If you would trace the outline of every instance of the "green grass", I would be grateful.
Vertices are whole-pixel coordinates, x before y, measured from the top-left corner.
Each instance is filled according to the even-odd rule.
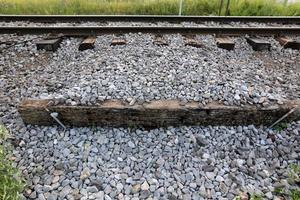
[[[291,192],[291,200],[300,200],[300,190],[294,189],[292,189]]]
[[[173,15],[177,15],[179,6],[178,0],[0,0],[0,14],[81,14],[140,14]],[[251,16],[260,15],[279,15],[300,16],[300,3],[287,4],[283,3],[279,3],[275,0],[231,0],[230,11],[230,15],[247,15]],[[220,0],[184,0],[182,15],[218,15]]]
[[[277,124],[274,128],[274,130],[279,131],[285,130],[288,126],[288,123],[284,122]]]
[[[300,166],[296,164],[290,164],[288,168],[288,182],[291,187],[289,188],[285,186],[275,188],[273,192],[276,196],[284,197],[285,199],[296,200],[300,200],[300,192],[299,188],[300,178],[299,180],[300,172]]]
[[[300,166],[299,166],[295,164],[290,164],[289,167],[289,171],[288,173],[289,177],[288,181],[292,184],[296,183],[294,182],[299,182],[300,184]]]
[[[12,165],[12,163],[10,159],[10,155],[7,149],[9,149],[9,145],[6,145],[5,141],[9,136],[9,134],[6,128],[0,124],[0,199],[3,200],[18,200],[20,192],[22,191],[24,186],[24,182],[20,176],[19,171],[15,168]]]
[[[286,195],[285,190],[285,188],[283,187],[276,187],[273,192],[274,194],[278,196],[282,196]]]
[[[281,197],[285,198],[283,199],[296,200],[300,200],[300,192],[299,188],[300,178],[299,180],[300,174],[300,166],[296,164],[290,164],[288,168],[288,182],[290,183],[285,186],[279,187],[274,188],[273,194],[276,196]],[[250,195],[250,200],[261,200],[266,199],[264,196],[264,195],[254,193]],[[243,198],[239,195],[234,198],[234,200],[240,200]]]
[[[250,198],[250,200],[263,200],[264,199],[261,195],[257,194],[252,194]]]
[[[261,195],[257,194],[253,193],[255,194],[250,194],[250,199],[248,200],[263,200],[264,199]],[[236,200],[240,200],[243,198],[241,196],[237,196],[233,199]]]

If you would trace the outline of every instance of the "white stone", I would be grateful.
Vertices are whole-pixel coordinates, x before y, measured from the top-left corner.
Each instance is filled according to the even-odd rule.
[[[147,181],[145,181],[141,186],[141,190],[145,190],[143,191],[148,190],[149,190],[150,187]]]

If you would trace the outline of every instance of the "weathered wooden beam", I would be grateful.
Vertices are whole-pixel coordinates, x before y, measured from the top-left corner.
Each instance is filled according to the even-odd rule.
[[[267,41],[259,38],[255,38],[251,37],[253,38],[246,38],[247,42],[252,46],[253,50],[258,51],[266,50],[270,50],[271,46],[270,42]]]
[[[133,126],[158,127],[188,125],[236,125],[257,124],[270,125],[288,112],[296,106],[298,106],[297,110],[286,118],[287,121],[296,120],[300,119],[300,101],[288,102],[282,105],[276,105],[265,108],[261,108],[251,105],[242,107],[234,106],[228,106],[215,103],[211,103],[205,106],[200,106],[195,102],[191,102],[183,105],[178,101],[174,100],[154,101],[140,105],[138,104],[131,106],[127,103],[117,100],[108,100],[97,106],[77,106],[59,105],[47,106],[51,100],[24,100],[20,105],[18,110],[25,124],[44,125],[52,125],[57,123],[49,114],[53,112],[58,113],[58,118],[64,125],[83,126],[99,125],[118,126]]]
[[[121,38],[114,38],[111,43],[112,46],[121,45],[125,45],[127,43],[125,39]]]
[[[153,44],[160,46],[165,46],[169,45],[167,41],[163,35],[158,34],[154,36]]]
[[[18,43],[18,41],[0,41],[0,45],[6,44],[4,45],[10,45]]]
[[[39,41],[36,42],[36,45],[38,50],[55,51],[59,48],[60,42],[61,44],[62,38],[60,37],[58,38],[53,38],[43,39]]]
[[[86,38],[80,43],[79,48],[79,50],[82,51],[89,49],[93,49],[95,47],[96,37],[92,36],[90,36]]]
[[[285,36],[281,36],[274,38],[279,42],[282,47],[283,45],[283,48],[288,48],[295,49],[299,50],[300,48],[300,41],[294,40]]]
[[[195,35],[191,34],[187,35],[185,37],[185,46],[190,46],[198,48],[202,48],[204,45],[197,40]]]
[[[228,50],[233,50],[235,46],[235,43],[228,37],[217,37],[216,39],[216,43],[219,48],[222,48]]]

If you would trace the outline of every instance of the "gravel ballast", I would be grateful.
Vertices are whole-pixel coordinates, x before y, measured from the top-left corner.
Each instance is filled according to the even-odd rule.
[[[72,128],[64,131],[56,127],[24,127],[16,132],[16,136],[22,141],[22,145],[14,150],[15,161],[25,176],[28,183],[28,188],[24,194],[29,199],[39,196],[48,199],[110,199],[210,199],[232,199],[242,191],[261,195],[268,199],[273,199],[274,188],[281,186],[292,188],[287,182],[288,177],[288,166],[292,163],[299,164],[300,151],[299,146],[299,139],[300,122],[290,124],[285,131],[266,131],[265,127],[257,128],[253,126],[241,127],[188,127],[147,130],[118,129],[97,127],[91,128]]]
[[[153,100],[178,99],[183,102],[194,101],[204,104],[213,101],[218,101],[226,105],[233,105],[254,104],[260,106],[265,106],[276,103],[282,104],[286,100],[294,100],[300,96],[300,75],[299,66],[300,56],[298,50],[284,49],[272,38],[264,38],[272,43],[271,52],[254,52],[244,38],[234,38],[236,46],[234,51],[229,51],[216,47],[214,36],[197,36],[198,40],[204,44],[204,48],[196,48],[184,45],[184,38],[180,35],[168,35],[167,39],[171,45],[162,47],[153,44],[153,36],[149,34],[130,34],[122,36],[127,40],[127,45],[109,46],[114,36],[110,35],[98,36],[95,49],[82,52],[78,51],[78,46],[81,40],[77,38],[66,39],[62,42],[61,47],[57,52],[51,53],[36,50],[35,44],[31,42],[17,45],[6,51],[0,61],[1,71],[5,72],[2,76],[3,89],[9,93],[14,92],[9,88],[13,85],[17,87],[23,98],[56,98],[61,102],[71,105],[89,105],[99,103],[107,99],[119,99],[133,103],[141,103]],[[35,36],[25,36],[30,38]]]
[[[300,99],[299,65],[300,57],[298,50],[284,49],[272,38],[265,37],[272,44],[271,51],[254,52],[243,37],[233,38],[237,46],[233,52],[217,48],[214,37],[197,35],[197,39],[204,44],[203,48],[184,46],[184,38],[180,35],[167,35],[170,46],[161,47],[153,45],[153,34],[126,34],[127,45],[119,46],[110,46],[113,35],[98,36],[95,49],[82,52],[78,51],[79,38],[64,39],[57,52],[37,51],[33,41],[16,45],[10,48],[6,45],[0,45],[0,49],[6,48],[0,54],[0,122],[7,126],[13,134],[15,148],[13,152],[15,165],[20,169],[28,184],[23,194],[24,199],[152,199],[232,199],[242,191],[261,195],[268,199],[274,199],[274,189],[280,186],[294,188],[287,182],[290,163],[300,165],[300,121],[288,124],[285,130],[270,130],[265,127],[246,126],[228,127],[184,127],[146,130],[133,127],[125,128],[94,127],[86,128],[67,127],[66,131],[58,127],[41,127],[24,125],[17,111],[17,107],[21,100],[27,98],[45,99],[50,98],[57,98],[57,103],[73,105],[87,105],[98,104],[107,99],[121,99],[133,104],[162,99],[180,99],[183,104],[189,101],[194,101],[205,104],[214,100],[226,105],[239,105],[252,104],[263,107],[272,104],[281,104],[286,100]],[[0,41],[19,41],[28,40],[41,36],[26,36],[0,35]]]

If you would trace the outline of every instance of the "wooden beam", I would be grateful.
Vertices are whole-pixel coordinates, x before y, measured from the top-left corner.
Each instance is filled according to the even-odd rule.
[[[271,46],[270,42],[267,41],[259,38],[255,38],[253,37],[251,38],[246,38],[247,42],[252,46],[253,50],[258,51],[266,50],[270,50]]]
[[[201,48],[205,46],[197,40],[196,41],[196,36],[192,34],[188,34],[190,35],[186,35],[185,38],[185,46],[190,46],[198,48]]]
[[[4,45],[2,44],[8,45],[12,45],[18,43],[18,41],[0,41],[0,45]]]
[[[108,100],[97,106],[81,106],[59,105],[52,105],[48,103],[52,100],[24,100],[20,105],[18,110],[25,124],[44,125],[52,125],[57,123],[50,115],[50,113],[58,113],[58,118],[64,125],[83,126],[101,125],[118,126],[133,126],[158,127],[188,125],[244,125],[248,124],[265,125],[269,125],[273,123],[296,106],[298,106],[297,110],[286,118],[287,121],[300,120],[300,101],[286,102],[282,105],[276,105],[265,108],[259,108],[253,105],[241,107],[235,106],[228,106],[216,103],[211,103],[205,106],[200,106],[195,102],[191,102],[183,105],[177,100],[154,101],[140,105],[136,104],[132,106],[122,101],[116,100]]]
[[[187,39],[185,45],[186,46],[190,46],[198,48],[201,48],[205,46],[196,40],[194,39]]]
[[[295,49],[299,50],[300,48],[300,41],[294,40],[285,36],[281,36],[274,38],[279,42],[282,47],[283,45],[283,48],[288,48]]]
[[[36,45],[38,50],[55,51],[59,48],[61,41],[62,43],[62,38],[58,37],[60,38],[49,38],[43,39],[41,40],[36,42]]]
[[[153,44],[160,46],[165,46],[169,45],[167,41],[163,35],[158,34],[154,36]]]
[[[89,49],[93,49],[95,47],[96,37],[92,36],[90,36],[86,38],[80,43],[79,48],[79,50],[82,51]]]
[[[235,43],[228,37],[217,37],[216,39],[216,43],[219,48],[222,48],[228,50],[233,50],[235,46]]]
[[[125,45],[127,43],[125,39],[121,38],[116,38],[112,40],[111,44],[112,46],[121,45]]]

